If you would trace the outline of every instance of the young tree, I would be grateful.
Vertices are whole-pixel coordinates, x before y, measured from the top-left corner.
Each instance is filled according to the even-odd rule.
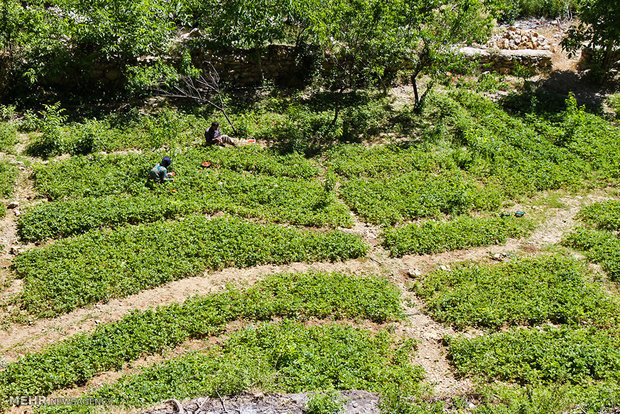
[[[487,13],[481,0],[465,0],[461,1],[445,0],[403,0],[402,19],[398,25],[396,37],[400,38],[401,53],[406,62],[414,92],[415,105],[418,110],[422,107],[426,96],[433,86],[436,79],[451,71],[462,68],[464,60],[458,53],[458,45],[474,42],[484,42],[490,34],[492,26],[492,18]],[[419,89],[419,77],[424,74],[430,76],[431,80],[422,94]]]
[[[579,4],[578,13],[580,22],[569,30],[567,37],[562,40],[562,47],[572,55],[583,48],[584,43],[594,51],[594,61],[600,66],[600,70],[604,71],[610,67],[614,63],[614,57],[617,57],[620,49],[620,0],[584,0]]]

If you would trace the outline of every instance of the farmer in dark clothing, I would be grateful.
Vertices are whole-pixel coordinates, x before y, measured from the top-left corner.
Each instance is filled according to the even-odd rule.
[[[163,160],[154,167],[153,167],[149,174],[151,179],[156,182],[159,183],[165,182],[173,180],[172,176],[176,174],[173,172],[168,172],[168,168],[172,163],[171,159],[167,156],[162,159]]]
[[[222,135],[219,129],[219,122],[213,122],[210,128],[205,131],[205,135],[206,145],[209,146],[215,145],[220,146],[225,146],[225,144],[229,144],[236,147],[235,142],[230,137],[226,135]]]

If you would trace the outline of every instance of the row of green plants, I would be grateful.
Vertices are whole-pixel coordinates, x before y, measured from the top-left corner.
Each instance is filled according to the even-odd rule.
[[[579,226],[566,236],[562,242],[566,246],[584,251],[588,260],[599,264],[611,279],[615,281],[620,281],[620,239],[617,233],[620,228],[620,221],[618,217],[620,213],[620,202],[616,200],[593,203],[580,209],[579,217],[587,227]]]
[[[170,156],[173,163],[171,169],[180,173],[176,178],[177,182],[189,181],[193,178],[202,177],[206,174],[201,168],[202,162],[211,162],[211,169],[225,169],[237,172],[248,172],[279,177],[301,178],[308,179],[318,175],[318,168],[300,154],[294,153],[281,155],[271,149],[263,149],[257,146],[249,146],[237,148],[192,148],[181,151],[116,154],[94,154],[90,157],[78,156],[35,166],[35,188],[42,194],[52,200],[60,200],[120,194],[138,194],[151,191],[148,181],[148,172],[166,155]]]
[[[88,197],[72,200],[38,204],[27,210],[18,223],[19,237],[26,242],[80,234],[94,228],[116,226],[126,223],[136,224],[155,221],[163,218],[170,219],[196,213],[211,214],[222,211],[242,216],[262,219],[272,222],[283,222],[297,225],[319,227],[352,227],[353,220],[347,207],[337,200],[335,193],[319,180],[303,180],[246,173],[239,173],[216,169],[202,169],[195,165],[185,166],[177,165],[178,175],[174,182],[154,185],[152,191],[146,191],[134,196],[114,196]]]
[[[48,157],[68,153],[72,155],[85,154],[102,151],[106,152],[127,149],[155,149],[163,147],[184,147],[190,145],[201,139],[208,125],[205,119],[166,108],[152,114],[129,113],[122,116],[113,116],[103,120],[89,119],[82,122],[67,122],[66,111],[57,104],[45,106],[34,121],[34,125],[23,125],[22,130],[32,126],[38,133],[25,150],[30,155]]]
[[[367,222],[384,225],[388,225],[425,217],[436,218],[446,215],[456,215],[468,212],[472,210],[495,210],[500,207],[502,200],[501,191],[493,187],[483,186],[465,175],[460,171],[450,171],[437,175],[430,172],[420,171],[384,179],[360,178],[343,183],[340,192],[343,199],[351,209]]]
[[[585,381],[579,384],[566,383],[562,384],[558,383],[547,385],[537,385],[529,384],[521,386],[514,384],[497,383],[489,384],[479,387],[476,392],[481,404],[471,411],[476,414],[512,414],[535,413],[560,414],[571,412],[580,412],[586,414],[599,414],[605,412],[611,412],[618,407],[617,395],[620,391],[620,386],[613,382],[595,382]]]
[[[375,134],[389,122],[390,111],[386,109],[387,99],[361,93],[351,99],[345,97],[343,107],[334,123],[333,105],[322,101],[326,99],[320,97],[314,100],[307,100],[299,94],[291,97],[271,97],[258,102],[249,102],[239,105],[242,109],[232,108],[228,117],[234,126],[234,131],[225,117],[218,113],[196,115],[165,107],[150,114],[142,114],[132,110],[120,115],[110,115],[100,118],[69,122],[65,110],[58,104],[48,105],[36,115],[20,122],[6,123],[6,137],[16,136],[18,130],[36,132],[26,151],[31,155],[47,157],[63,154],[82,155],[131,149],[142,150],[165,148],[182,148],[204,141],[204,133],[212,121],[219,121],[222,131],[241,139],[253,138],[274,143],[280,148],[288,150],[308,150],[336,142],[357,140],[362,136]]]
[[[137,226],[125,226],[112,230],[94,230],[74,238],[61,240],[51,245],[33,248],[16,257],[12,265],[18,277],[24,280],[24,291],[16,300],[23,309],[38,317],[52,317],[95,302],[128,295],[178,279],[194,276],[206,270],[215,270],[227,267],[250,267],[266,263],[281,264],[299,261],[307,262],[344,260],[364,256],[369,248],[359,237],[339,231],[319,232],[290,228],[272,224],[256,224],[236,218],[223,217],[210,219],[198,216],[190,216],[174,222],[161,221]]]
[[[587,259],[593,262],[600,264],[603,269],[611,279],[617,282],[620,281],[620,238],[609,231],[596,230],[582,227],[578,227],[562,241],[565,245],[585,252]]]
[[[508,326],[537,325],[548,323],[573,325],[592,324],[602,328],[617,326],[619,307],[618,300],[608,294],[599,286],[589,281],[587,268],[578,261],[555,255],[516,259],[498,265],[464,264],[451,270],[431,272],[416,282],[413,290],[425,300],[427,310],[434,319],[460,328],[479,327],[497,329]]]
[[[607,381],[617,384],[620,379],[620,339],[606,330],[601,330],[595,327],[551,327],[547,326],[533,329],[518,329],[470,339],[464,338],[448,338],[449,356],[460,375],[474,375],[491,382],[499,380],[515,382],[523,384],[560,384],[564,383],[585,384],[595,381]]]
[[[8,153],[14,152],[14,147],[18,140],[18,128],[14,123],[10,122],[2,122],[0,119],[0,151]]]
[[[233,335],[220,347],[215,347],[204,353],[195,353],[168,361],[146,369],[138,375],[123,377],[117,384],[105,386],[90,395],[99,398],[105,398],[112,403],[133,406],[152,404],[167,398],[185,398],[199,395],[236,394],[255,388],[286,393],[331,389],[344,390],[367,390],[381,393],[394,389],[399,391],[403,397],[417,396],[420,390],[419,383],[423,378],[423,368],[412,364],[411,358],[415,348],[413,341],[401,341],[384,330],[374,334],[366,330],[342,324],[309,327],[286,321],[278,324],[269,323],[246,329]]]
[[[426,221],[420,224],[412,223],[400,227],[386,228],[383,234],[384,239],[382,245],[389,250],[392,257],[401,257],[407,254],[432,254],[447,251],[504,243],[510,238],[519,238],[527,236],[533,228],[533,224],[531,220],[508,217],[496,217],[486,218],[462,216],[446,222],[438,221]]]
[[[94,332],[79,334],[54,345],[41,352],[28,354],[20,360],[9,364],[0,373],[0,390],[3,395],[46,395],[57,389],[82,385],[99,372],[121,368],[124,364],[143,356],[157,354],[167,349],[171,349],[189,339],[203,338],[220,332],[226,323],[240,319],[248,321],[263,321],[278,317],[305,320],[311,318],[359,318],[380,323],[400,318],[402,314],[399,289],[385,280],[375,277],[358,277],[337,273],[272,274],[252,287],[238,288],[231,286],[221,293],[189,298],[182,304],[175,304],[142,311],[135,311],[125,316],[119,321],[98,326]],[[151,394],[148,399],[164,397]],[[244,369],[242,364],[235,369]]]
[[[399,391],[403,398],[418,397],[421,393],[419,384],[423,377],[423,369],[410,363],[416,345],[411,341],[403,341],[383,329],[377,333],[343,324],[332,324],[308,327],[296,322],[286,320],[278,323],[263,323],[232,334],[228,340],[205,351],[193,352],[146,368],[137,374],[124,376],[116,384],[106,385],[85,396],[104,399],[111,405],[127,407],[137,407],[151,405],[170,398],[185,399],[200,396],[236,395],[245,391],[260,389],[269,392],[289,393],[311,391],[363,389],[383,393]],[[90,407],[77,407],[72,411],[61,411],[80,413],[92,412]],[[44,412],[56,412],[72,407],[61,407]],[[317,411],[322,413],[339,411]]]
[[[598,117],[587,114],[574,103],[574,98],[567,100],[567,108],[559,121],[553,122],[542,118],[532,113],[525,119],[510,115],[497,103],[469,91],[457,90],[439,99],[439,114],[448,118],[447,122],[454,125],[453,129],[444,132],[445,137],[463,148],[455,156],[460,167],[477,176],[493,182],[500,181],[505,192],[511,196],[531,194],[535,191],[591,185],[590,181],[602,180],[602,186],[607,180],[620,178],[620,171],[616,156],[620,153],[618,141],[620,130]]]
[[[18,175],[18,169],[12,164],[9,161],[0,159],[0,197],[4,198],[9,197],[13,194],[14,189],[16,180]]]
[[[581,210],[579,214],[581,220],[587,224],[600,230],[616,231],[620,231],[620,201],[616,200],[609,200],[609,201],[594,203],[583,208]]]

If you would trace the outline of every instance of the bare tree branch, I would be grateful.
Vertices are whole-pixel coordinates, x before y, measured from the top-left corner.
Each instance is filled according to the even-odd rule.
[[[208,68],[205,70],[195,79],[189,76],[181,76],[179,83],[170,87],[166,87],[159,85],[153,88],[155,92],[164,97],[182,99],[190,99],[195,101],[202,105],[207,104],[218,110],[223,114],[230,125],[235,135],[237,131],[229,117],[225,109],[225,105],[220,86],[220,75],[212,64],[208,62]],[[216,101],[219,101],[219,105]]]

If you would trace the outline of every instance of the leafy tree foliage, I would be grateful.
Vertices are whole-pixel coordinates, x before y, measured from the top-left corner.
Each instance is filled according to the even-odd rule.
[[[604,70],[614,63],[614,56],[618,56],[618,50],[620,46],[620,0],[583,0],[580,5],[579,9],[580,23],[576,26],[570,29],[568,35],[562,42],[563,48],[574,54],[583,47],[584,43],[594,50],[594,61]]]

